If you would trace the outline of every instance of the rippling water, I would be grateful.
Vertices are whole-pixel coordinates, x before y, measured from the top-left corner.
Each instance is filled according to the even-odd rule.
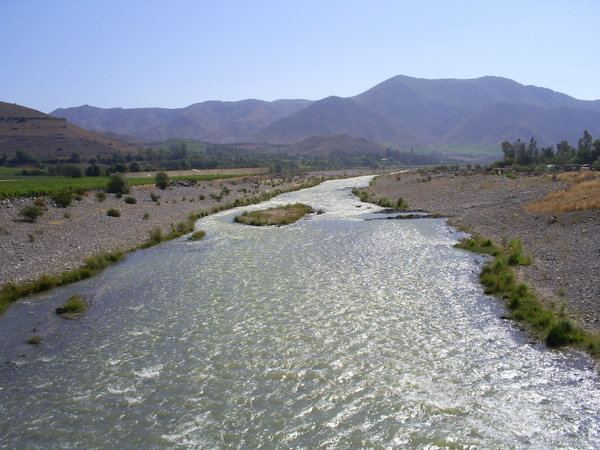
[[[363,220],[378,207],[366,211],[350,192],[350,187],[367,184],[369,177],[325,182],[318,187],[279,196],[269,204],[302,201],[327,212],[282,228],[255,228],[232,223],[233,211],[201,219],[196,226],[208,232],[203,242],[180,240],[139,252],[95,278],[15,305],[0,320],[0,443],[7,447],[55,447],[59,446],[128,448],[169,447],[452,447],[600,447],[600,382],[589,361],[579,355],[553,352],[531,342],[510,323],[499,318],[503,310],[496,299],[483,295],[477,278],[482,258],[452,248],[458,236],[440,220]],[[52,309],[74,292],[81,292],[94,303],[83,319],[68,322],[53,315]],[[22,344],[35,328],[45,341],[39,348]]]

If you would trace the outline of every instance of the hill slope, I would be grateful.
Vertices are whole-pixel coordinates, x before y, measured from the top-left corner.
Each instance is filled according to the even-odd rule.
[[[15,104],[0,102],[0,153],[13,157],[17,150],[22,150],[37,158],[49,158],[69,156],[73,153],[78,153],[85,158],[93,157],[99,154],[110,154],[114,152],[129,152],[135,150],[137,147],[103,135],[79,128],[63,119],[50,116],[39,111]]]
[[[258,142],[293,144],[311,136],[341,134],[365,138],[382,143],[428,147],[451,146],[489,146],[507,140],[536,138],[543,145],[555,144],[560,138],[575,142],[586,128],[595,136],[600,136],[600,101],[584,101],[544,88],[523,85],[509,79],[497,77],[483,77],[475,79],[441,79],[435,80],[395,76],[354,97],[329,97],[313,102],[305,100],[280,100],[273,102],[246,100],[238,102],[206,102],[179,109],[146,108],[130,109],[104,109],[87,106],[56,110],[52,114],[69,120],[91,130],[109,131],[146,140],[162,140],[173,137],[187,137],[213,142]]]

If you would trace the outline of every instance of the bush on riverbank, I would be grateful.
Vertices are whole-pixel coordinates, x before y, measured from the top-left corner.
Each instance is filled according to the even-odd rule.
[[[521,241],[517,240],[511,240],[506,248],[494,245],[491,240],[476,236],[458,242],[455,247],[478,253],[490,255],[494,258],[487,262],[481,271],[480,278],[486,294],[491,294],[504,299],[513,319],[527,324],[534,333],[544,339],[548,347],[558,347],[572,344],[576,344],[587,351],[596,358],[600,357],[600,336],[580,330],[565,314],[563,310],[557,311],[542,304],[535,294],[526,284],[517,282],[515,274],[512,267],[531,264],[531,258],[523,253]]]
[[[285,225],[293,223],[310,213],[314,212],[313,208],[307,205],[299,203],[292,204],[275,207],[264,210],[245,212],[240,215],[235,216],[234,220],[239,223],[256,226]]]

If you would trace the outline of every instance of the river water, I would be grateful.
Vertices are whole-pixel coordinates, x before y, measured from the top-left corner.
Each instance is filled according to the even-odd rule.
[[[477,278],[483,258],[452,248],[459,236],[440,219],[370,220],[380,208],[359,203],[349,188],[367,184],[369,177],[324,182],[320,186],[278,196],[267,205],[300,201],[326,211],[285,227],[250,227],[231,222],[236,209],[202,219],[195,226],[208,232],[203,242],[179,240],[133,254],[95,278],[17,303],[0,320],[0,445],[7,447],[147,448],[152,447],[308,447],[496,447],[559,447],[596,448],[600,446],[600,381],[589,360],[579,354],[548,351],[500,317],[503,311],[499,301],[483,294]],[[84,318],[66,321],[53,315],[53,308],[77,291],[93,302]],[[24,344],[34,328],[44,338],[40,347]]]

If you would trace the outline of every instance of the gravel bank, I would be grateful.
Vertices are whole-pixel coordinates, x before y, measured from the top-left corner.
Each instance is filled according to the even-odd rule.
[[[399,197],[405,198],[411,208],[419,208],[448,217],[450,224],[493,239],[497,242],[514,238],[521,239],[526,251],[534,257],[534,264],[520,269],[519,276],[532,286],[543,301],[559,303],[563,300],[567,302],[569,310],[583,327],[591,331],[600,331],[600,209],[557,213],[536,213],[525,211],[524,206],[533,201],[541,199],[551,192],[566,188],[565,184],[548,176],[522,176],[514,180],[501,176],[475,174],[456,176],[449,174],[440,174],[429,176],[411,172],[379,177],[369,188],[369,193],[376,197],[385,197],[395,201]]]
[[[94,192],[89,192],[79,201],[75,201],[69,208],[60,208],[50,205],[42,217],[35,224],[18,221],[18,212],[26,204],[32,203],[32,199],[0,200],[0,285],[10,281],[20,281],[34,279],[46,273],[55,274],[80,266],[85,258],[97,252],[133,248],[146,241],[151,230],[158,227],[167,233],[172,224],[185,220],[190,213],[210,209],[215,206],[230,203],[239,198],[245,198],[276,189],[287,190],[308,181],[313,175],[306,174],[298,176],[254,176],[241,178],[200,182],[191,186],[174,186],[162,191],[152,186],[133,187],[129,196],[136,198],[136,204],[125,203],[125,196],[119,199],[108,193],[104,202],[98,202]],[[121,217],[109,217],[106,213],[109,208],[117,208],[121,213]],[[161,195],[158,203],[151,200],[150,193]]]

